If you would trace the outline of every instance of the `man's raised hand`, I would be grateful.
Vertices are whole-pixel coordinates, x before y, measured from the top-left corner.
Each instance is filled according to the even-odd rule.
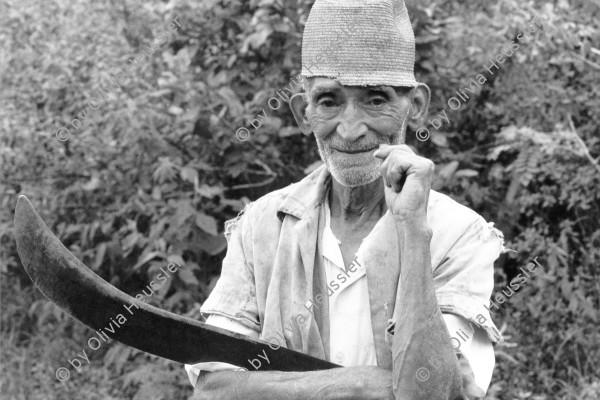
[[[434,164],[431,160],[418,156],[406,145],[380,145],[374,156],[383,160],[380,168],[385,186],[385,195],[388,208],[394,215],[404,219],[412,218],[418,216],[426,216],[429,193],[433,178]]]

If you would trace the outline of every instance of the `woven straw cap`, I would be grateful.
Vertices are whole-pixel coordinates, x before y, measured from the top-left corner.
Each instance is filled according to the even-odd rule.
[[[418,86],[414,76],[415,44],[414,36],[404,0],[316,0],[312,8],[303,33],[302,52],[302,75],[306,77],[320,76],[334,78],[343,85],[354,86],[371,86],[378,85],[401,86]]]

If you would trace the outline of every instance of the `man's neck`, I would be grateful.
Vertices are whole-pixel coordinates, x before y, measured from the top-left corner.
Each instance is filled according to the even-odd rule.
[[[366,185],[355,187],[349,187],[341,185],[333,178],[330,196],[330,207],[332,218],[338,219],[346,223],[360,223],[375,219],[378,220],[387,210],[385,199],[383,179],[379,178],[374,181]]]

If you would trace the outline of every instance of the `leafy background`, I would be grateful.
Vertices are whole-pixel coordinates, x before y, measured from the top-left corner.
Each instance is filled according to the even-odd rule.
[[[191,387],[181,366],[112,342],[91,353],[90,362],[62,383],[54,373],[86,345],[93,332],[64,314],[35,289],[21,267],[14,241],[12,220],[17,194],[26,194],[61,241],[99,275],[129,294],[137,294],[170,260],[186,265],[152,300],[155,305],[192,318],[200,318],[199,308],[217,281],[226,247],[222,226],[251,200],[300,179],[319,164],[313,139],[299,134],[286,107],[272,112],[266,101],[299,73],[301,34],[312,1],[253,0],[77,1],[7,0],[0,2],[0,226],[2,399],[191,399]],[[417,40],[416,74],[432,88],[431,116],[446,110],[450,120],[423,143],[410,131],[407,138],[415,151],[436,161],[436,188],[477,211],[503,231],[511,251],[496,264],[496,294],[535,256],[543,266],[493,317],[508,340],[496,348],[497,364],[487,399],[600,399],[600,200],[600,6],[597,1],[407,1]],[[449,110],[447,100],[464,87],[524,30],[535,15],[543,26],[522,46],[456,111]],[[122,86],[106,85],[107,79],[123,72],[176,17],[182,26],[140,64]],[[87,109],[78,129],[71,128],[69,141],[57,141],[56,130],[68,124]],[[97,110],[90,110],[87,103],[99,89],[106,93]],[[269,119],[256,131],[249,122],[264,110]],[[237,127],[251,127],[249,141],[236,140]]]

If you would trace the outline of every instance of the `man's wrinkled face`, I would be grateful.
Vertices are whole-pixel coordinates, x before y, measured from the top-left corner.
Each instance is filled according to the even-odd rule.
[[[333,177],[344,186],[354,187],[368,184],[380,177],[380,161],[372,155],[380,144],[396,145],[404,143],[406,124],[411,105],[411,98],[413,91],[409,88],[395,88],[388,86],[371,86],[367,87],[345,86],[330,78],[319,77],[311,79],[306,89],[308,105],[306,111],[306,116],[315,135],[320,155]]]

